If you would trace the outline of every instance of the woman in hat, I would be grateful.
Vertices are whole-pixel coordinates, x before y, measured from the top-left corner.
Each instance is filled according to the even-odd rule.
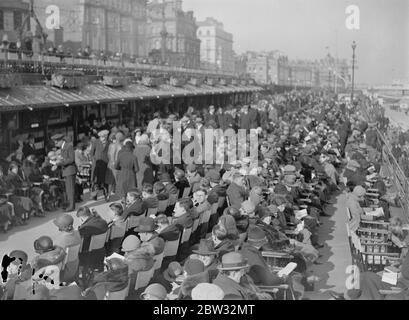
[[[10,260],[10,264],[7,266],[4,265],[5,260],[3,257],[3,267],[7,269],[7,277],[5,285],[4,283],[5,292],[7,295],[6,299],[10,300],[13,299],[15,289],[15,285],[19,283],[24,282],[30,279],[33,273],[32,267],[28,262],[28,255],[24,251],[18,250],[13,250],[9,255]]]
[[[138,161],[136,157],[133,152],[133,147],[131,142],[126,142],[122,149],[118,152],[118,156],[115,165],[115,169],[118,170],[118,177],[116,193],[122,198],[126,198],[125,197],[128,191],[136,187],[136,175],[139,170],[139,166]]]
[[[213,242],[206,239],[201,239],[197,248],[192,250],[192,253],[189,258],[192,259],[197,259],[201,261],[204,265],[205,271],[209,271],[213,276],[214,279],[218,273],[217,269],[218,261],[217,256],[217,252],[214,248]]]
[[[48,266],[57,265],[61,263],[64,259],[66,254],[64,249],[58,246],[55,246],[51,238],[47,236],[42,236],[34,241],[34,247],[35,251],[38,255],[33,259],[31,264],[33,268],[37,271],[42,268]]]

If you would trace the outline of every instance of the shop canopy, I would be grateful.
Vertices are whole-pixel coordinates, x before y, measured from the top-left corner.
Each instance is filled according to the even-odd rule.
[[[125,87],[120,87],[114,88],[100,84],[89,84],[85,86],[77,89],[62,89],[45,85],[27,85],[19,86],[8,89],[0,89],[0,112],[9,111],[15,111],[27,109],[32,109],[47,108],[57,106],[65,106],[67,107],[75,105],[107,103],[121,102],[134,100],[170,98],[175,97],[214,95],[262,91],[261,87],[246,85],[218,85],[212,86],[204,84],[197,87],[189,84],[182,87],[176,87],[168,85],[162,85],[158,87],[147,87],[140,84],[131,84]]]

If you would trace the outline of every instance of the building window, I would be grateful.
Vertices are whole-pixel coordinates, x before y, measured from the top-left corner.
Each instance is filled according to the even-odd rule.
[[[20,11],[14,11],[14,18],[13,16],[14,24],[14,28],[15,30],[19,29],[22,25],[22,12]]]

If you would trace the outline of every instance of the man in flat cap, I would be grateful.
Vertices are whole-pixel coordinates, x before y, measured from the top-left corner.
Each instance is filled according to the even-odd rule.
[[[68,204],[68,206],[65,211],[70,212],[75,210],[75,183],[76,175],[77,171],[75,163],[75,157],[74,150],[73,146],[71,142],[67,142],[65,137],[61,134],[55,134],[52,138],[55,142],[56,146],[61,149],[61,158],[63,159],[57,161],[56,165],[62,167],[62,175],[65,181],[65,188]]]

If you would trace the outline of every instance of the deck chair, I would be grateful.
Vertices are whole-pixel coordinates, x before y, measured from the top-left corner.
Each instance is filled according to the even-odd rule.
[[[127,287],[120,291],[112,292],[107,291],[104,297],[104,300],[125,300],[125,299],[128,295],[129,291],[130,281],[129,279]]]
[[[156,216],[158,212],[158,208],[148,208],[145,215],[147,217],[151,217],[149,216],[154,215]]]
[[[192,226],[192,231],[190,244],[192,245],[197,242],[198,235],[197,233],[200,221],[200,217],[199,217],[195,219]]]
[[[356,233],[361,240],[368,241],[387,242],[388,240],[389,235],[389,231],[384,229],[361,228],[360,228],[359,227]]]
[[[364,228],[375,229],[388,230],[389,226],[389,224],[388,222],[378,221],[365,220],[361,220],[360,225],[360,227]]]
[[[176,201],[177,203],[178,198],[178,194],[170,194],[169,197],[169,201],[167,206],[169,207],[175,205]]]
[[[199,234],[199,238],[205,238],[207,233],[209,222],[211,214],[211,210],[206,210],[208,211],[203,212],[200,218],[200,221],[198,229]]]
[[[355,249],[352,242],[352,233],[350,229],[349,223],[346,223],[346,227],[348,240],[350,250],[352,265],[355,265],[355,258],[356,252],[355,254]]]
[[[346,211],[348,221],[351,221],[352,219],[352,215],[349,208],[347,206]]]
[[[226,199],[227,205],[229,208],[231,206],[231,202],[228,196],[229,195],[226,195]]]
[[[164,213],[165,212],[167,207],[168,207],[169,199],[165,199],[167,200],[160,200],[158,206],[158,211],[156,212],[160,213]]]
[[[270,286],[258,286],[258,289],[263,292],[271,294],[274,298],[276,300],[280,300],[278,297],[278,293],[282,291],[283,296],[283,300],[296,300],[294,293],[292,289],[289,285],[283,284],[282,285]],[[290,296],[288,296],[288,291],[290,294]]]
[[[138,289],[146,287],[149,283],[153,276],[155,270],[153,265],[152,268],[146,271],[140,271],[137,273],[134,290],[138,290]]]
[[[164,252],[163,252],[159,254],[154,256],[154,261],[155,261],[154,265],[154,269],[155,271],[161,268],[163,259],[164,257]]]

